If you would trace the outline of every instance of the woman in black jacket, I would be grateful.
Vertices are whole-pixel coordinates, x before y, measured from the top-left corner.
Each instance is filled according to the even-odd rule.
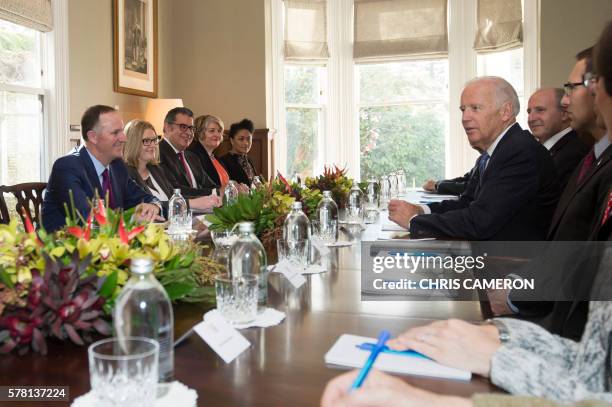
[[[254,130],[254,126],[252,121],[248,119],[244,119],[238,123],[231,124],[229,133],[230,141],[232,148],[226,155],[219,159],[225,167],[229,175],[230,179],[242,184],[248,185],[250,187],[254,178],[258,175],[251,160],[247,155],[251,148],[252,144],[252,138]]]

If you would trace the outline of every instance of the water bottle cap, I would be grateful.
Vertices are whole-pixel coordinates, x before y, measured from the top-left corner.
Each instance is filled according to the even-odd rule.
[[[180,194],[180,190],[178,187],[177,189],[173,189],[173,193],[176,194]]]
[[[302,207],[302,203],[299,201],[297,201],[292,204],[292,209],[300,209],[301,211]]]
[[[247,232],[251,233],[255,231],[253,222],[241,222],[237,225],[239,225],[239,231],[242,232]]]
[[[131,260],[130,267],[131,272],[137,274],[145,274],[153,271],[153,262],[151,258],[145,257],[138,257]]]
[[[327,198],[330,198],[331,196],[331,191],[327,190],[325,191],[323,191],[323,196]]]

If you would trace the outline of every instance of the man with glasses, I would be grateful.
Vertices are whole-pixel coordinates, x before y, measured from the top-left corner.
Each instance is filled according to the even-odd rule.
[[[42,222],[46,232],[53,232],[65,225],[66,218],[65,205],[70,209],[71,201],[74,202],[74,209],[86,220],[91,209],[90,201],[97,196],[106,199],[112,209],[128,209],[136,206],[136,215],[139,220],[150,221],[158,219],[161,207],[157,199],[143,190],[129,177],[127,169],[122,159],[123,147],[126,141],[121,115],[112,106],[96,105],[87,109],[81,120],[81,128],[84,145],[69,155],[59,158],[53,165],[42,207]]]
[[[163,169],[166,176],[174,188],[180,188],[183,196],[189,198],[214,194],[218,186],[212,180],[204,170],[198,158],[190,151],[186,150],[194,138],[194,122],[193,113],[190,109],[183,107],[178,107],[169,111],[164,119],[163,138],[159,145],[160,155],[160,165]]]

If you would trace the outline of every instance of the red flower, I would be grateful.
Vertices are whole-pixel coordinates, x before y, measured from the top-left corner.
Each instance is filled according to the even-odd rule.
[[[290,194],[293,192],[290,183],[281,175],[280,171],[277,171],[277,174],[281,182],[285,185],[286,191]]]
[[[127,231],[124,224],[123,217],[120,217],[119,223],[119,227],[118,229],[120,238],[122,242],[122,243],[127,244],[137,235],[142,232],[145,228],[145,226],[144,225],[138,226],[129,231]]]
[[[37,244],[42,247],[43,243],[42,242],[38,236],[30,218],[28,212],[24,209],[26,208],[22,208],[22,214],[24,218],[24,225],[27,233],[30,234],[35,234],[36,238]]]
[[[98,209],[94,208],[94,215],[96,220],[100,226],[106,225],[107,221],[106,214],[106,210],[104,206],[104,201],[101,199],[99,199],[97,208]]]

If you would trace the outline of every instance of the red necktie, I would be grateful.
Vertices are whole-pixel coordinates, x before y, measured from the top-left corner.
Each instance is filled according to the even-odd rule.
[[[581,167],[577,181],[577,185],[579,185],[582,181],[586,175],[587,173],[591,168],[595,159],[594,149],[592,149],[589,153],[584,159],[583,163]]]
[[[603,215],[601,224],[602,226],[606,223],[610,216],[612,209],[612,190],[609,194],[608,202]]]
[[[108,193],[109,205],[111,209],[115,209],[116,208],[112,192],[112,186],[110,177],[110,173],[108,169],[105,169],[102,173],[102,193],[103,197],[101,198],[105,199]]]
[[[178,153],[179,157],[186,172],[189,184],[194,188],[196,187],[193,183],[193,179],[191,171],[188,165],[184,156],[184,152],[182,151]]]

